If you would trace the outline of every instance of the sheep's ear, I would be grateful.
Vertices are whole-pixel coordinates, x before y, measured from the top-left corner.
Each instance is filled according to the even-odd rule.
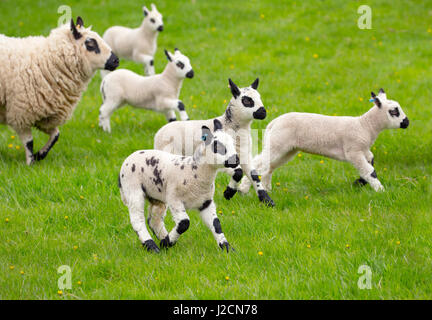
[[[171,55],[165,48],[164,50],[165,54],[169,62],[170,61],[171,63],[172,60]]]
[[[84,27],[84,23],[81,17],[79,16],[77,17],[76,26],[79,28]]]
[[[383,98],[386,99],[386,94],[384,90],[383,89],[382,87],[379,91],[379,92],[378,96]]]
[[[158,11],[155,4],[152,3],[151,5],[152,11],[158,12]]]
[[[218,119],[214,119],[214,131],[222,130],[222,124]]]
[[[251,85],[252,88],[256,90],[258,88],[259,82],[259,78],[256,78],[256,79]]]
[[[240,91],[236,84],[230,79],[229,80],[229,84],[231,91],[232,94],[234,98],[238,98],[236,97],[240,96]]]
[[[71,19],[71,30],[75,40],[81,39],[82,35],[77,29],[74,23],[73,19]]]
[[[207,126],[202,126],[202,135],[201,140],[205,142],[205,145],[209,145],[211,142],[213,138],[213,136],[210,130]]]
[[[181,53],[179,49],[177,48],[175,48],[174,51],[176,53]]]
[[[145,7],[147,6],[143,6],[143,12],[144,16],[147,16],[149,14],[149,10]]]
[[[373,99],[373,101],[378,108],[381,108],[382,105],[380,100],[373,91],[372,93],[371,91],[371,96]]]

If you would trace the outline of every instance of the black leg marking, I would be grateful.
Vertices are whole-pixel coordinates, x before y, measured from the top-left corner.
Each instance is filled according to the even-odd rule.
[[[221,223],[220,225],[220,220],[217,218],[216,217],[213,221],[213,225],[215,229],[215,231],[217,234],[221,234],[222,232]]]
[[[240,168],[238,168],[234,170],[234,175],[232,177],[236,182],[240,182],[241,179],[243,175],[243,170]]]
[[[376,178],[377,178],[377,175],[375,170],[371,173],[371,177]]]
[[[43,160],[47,155],[52,148],[56,143],[58,141],[59,137],[60,134],[58,133],[54,138],[50,145],[48,147],[46,151],[42,152],[40,150],[35,154],[34,155],[34,159],[37,161]]]
[[[148,250],[146,251],[152,252],[159,253],[160,251],[159,247],[156,244],[152,239],[151,239],[144,241],[143,246]]]
[[[274,207],[275,205],[274,201],[271,199],[265,190],[258,190],[258,196],[260,201],[265,203],[266,205],[270,207]]]
[[[33,140],[31,140],[27,142],[26,144],[26,148],[32,155],[33,153]]]
[[[152,60],[154,59],[150,60],[150,66],[153,66],[154,64],[154,60]]]
[[[173,122],[177,120],[176,118],[171,118],[167,121],[172,122]]]
[[[169,237],[169,235],[168,235],[163,239],[161,240],[160,245],[161,248],[168,248],[173,246],[173,245],[170,240]]]
[[[369,183],[364,179],[360,177],[359,179],[355,180],[354,184],[358,186],[363,186]]]
[[[212,200],[206,200],[199,209],[201,211],[209,207],[209,206],[212,202]]]
[[[179,222],[179,223],[176,230],[178,234],[183,234],[189,227],[190,223],[189,219],[184,219]]]
[[[184,111],[185,109],[185,107],[182,101],[179,101],[178,104],[178,110],[180,111]]]
[[[252,180],[256,182],[260,182],[261,181],[259,176],[256,170],[253,170],[250,172]]]
[[[232,188],[229,186],[227,186],[226,190],[224,192],[224,196],[226,200],[229,200],[236,194],[237,190]]]
[[[222,250],[226,249],[227,254],[229,252],[229,248],[231,248],[231,251],[235,251],[234,248],[233,249],[227,241],[224,242],[219,244],[219,246]]]

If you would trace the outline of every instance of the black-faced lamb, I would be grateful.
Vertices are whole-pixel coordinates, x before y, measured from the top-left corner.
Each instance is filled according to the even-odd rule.
[[[318,114],[304,113],[287,113],[275,119],[267,126],[264,138],[263,152],[254,158],[254,165],[261,171],[263,184],[267,190],[271,190],[271,179],[273,171],[288,161],[299,151],[326,156],[337,160],[350,162],[359,172],[360,178],[355,181],[356,184],[363,185],[369,183],[375,191],[383,191],[384,188],[378,179],[374,166],[374,157],[370,149],[380,132],[385,129],[408,128],[409,121],[398,102],[388,99],[384,90],[380,88],[379,95],[371,93],[374,106],[366,113],[358,117],[327,116]],[[250,182],[244,179],[239,188],[242,192],[247,192],[250,187]]]
[[[240,88],[229,78],[229,85],[232,93],[232,97],[224,114],[216,119],[223,123],[224,131],[231,135],[236,145],[236,149],[241,161],[241,167],[230,171],[232,178],[224,193],[225,198],[229,200],[236,194],[238,184],[243,173],[251,180],[258,196],[259,200],[270,206],[274,206],[274,202],[268,195],[266,191],[261,184],[259,170],[257,171],[252,163],[252,147],[251,126],[253,119],[263,120],[266,116],[266,110],[261,100],[260,94],[257,90],[259,80],[258,78],[248,87]],[[155,149],[183,155],[192,155],[199,144],[200,138],[200,128],[204,125],[212,127],[214,119],[208,120],[195,120],[184,122],[176,122],[170,123],[161,128],[156,134],[154,140],[154,145]]]
[[[140,27],[133,29],[121,26],[115,26],[111,27],[105,31],[103,38],[110,46],[115,54],[122,59],[131,60],[144,65],[145,73],[149,75],[155,75],[154,62],[154,58],[157,48],[157,39],[159,32],[163,31],[164,26],[162,16],[158,11],[155,5],[151,4],[151,10],[148,10],[144,5],[143,10],[144,18]],[[109,72],[101,71],[103,77]]]
[[[165,114],[167,121],[173,121],[177,120],[175,111],[179,112],[181,121],[189,119],[183,103],[179,98],[180,92],[184,78],[193,78],[194,74],[189,58],[184,55],[176,48],[174,54],[165,51],[168,61],[167,65],[161,74],[145,77],[139,75],[131,71],[124,69],[119,69],[107,75],[103,80],[100,88],[103,100],[99,116],[99,124],[106,132],[111,132],[110,117],[115,110],[126,104],[129,104],[135,107],[153,110]]]
[[[85,27],[82,19],[78,16],[76,26],[72,20],[70,25],[64,25],[51,31],[48,37],[41,36],[22,38],[14,38],[0,35],[0,111],[0,122],[8,125],[15,130],[25,147],[27,164],[44,159],[59,137],[59,126],[63,125],[72,115],[73,111],[94,74],[96,70],[101,69],[113,70],[118,66],[119,60],[98,34]],[[38,152],[33,153],[32,126],[49,135],[49,140]]]
[[[207,126],[202,126],[201,131],[202,140],[194,155],[186,157],[157,150],[142,150],[134,152],[124,162],[121,168],[119,178],[119,185],[122,201],[128,207],[132,226],[144,247],[149,251],[159,252],[159,248],[151,237],[146,227],[146,221],[144,213],[144,203],[146,198],[149,202],[149,211],[147,223],[156,236],[161,241],[160,246],[166,248],[175,244],[179,238],[189,227],[190,222],[186,210],[193,209],[198,209],[205,224],[212,232],[215,239],[222,250],[229,251],[230,246],[222,231],[221,225],[216,213],[216,206],[213,200],[215,188],[214,183],[218,169],[225,167],[235,168],[239,166],[239,161],[232,138],[223,131],[221,122],[215,119],[213,133]],[[167,208],[169,208],[176,225],[169,234],[166,229],[164,222]]]

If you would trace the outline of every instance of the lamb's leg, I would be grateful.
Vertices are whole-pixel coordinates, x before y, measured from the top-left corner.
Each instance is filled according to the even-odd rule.
[[[183,204],[178,201],[169,204],[170,209],[173,217],[173,219],[176,225],[166,237],[162,240],[160,246],[166,248],[172,246],[177,242],[181,234],[182,234],[189,228],[190,222],[189,217],[187,214]]]
[[[243,170],[243,171],[251,181],[258,196],[260,201],[267,205],[268,206],[273,207],[275,204],[273,200],[270,197],[267,192],[263,187],[261,183],[260,174],[257,172],[252,163],[252,159],[248,159],[250,160],[248,162],[241,165]]]
[[[110,118],[113,112],[120,107],[121,104],[115,101],[111,101],[110,99],[107,99],[102,105],[100,109],[99,116],[99,126],[105,131],[110,133],[111,131],[110,122]]]
[[[161,100],[160,103],[160,108],[170,110],[177,111],[179,112],[181,121],[185,121],[190,119],[189,118],[186,111],[185,112],[185,107],[182,101],[177,99],[172,99],[166,98]]]
[[[234,169],[230,169],[230,173],[231,177],[229,184],[224,192],[224,195],[225,199],[230,200],[236,193],[238,189],[238,185],[241,180],[243,176],[243,171],[239,165],[238,167]]]
[[[374,168],[367,160],[363,153],[354,153],[356,154],[348,155],[347,159],[354,165],[359,172],[360,177],[370,184],[375,191],[384,191],[384,188],[378,179],[376,172]]]
[[[142,54],[134,54],[133,56],[133,60],[137,62],[142,63],[144,66],[144,73],[150,76],[155,74],[154,61],[154,60],[153,56]]]
[[[51,149],[56,143],[58,140],[60,133],[58,128],[54,128],[47,130],[42,130],[50,136],[48,141],[45,145],[45,146],[41,148],[38,152],[34,154],[34,159],[37,161],[43,160]]]
[[[158,253],[160,251],[158,247],[151,237],[146,227],[144,211],[144,195],[141,193],[132,197],[130,195],[128,198],[127,205],[129,209],[130,219],[133,228],[137,234],[143,246],[149,251]]]
[[[168,233],[165,227],[164,220],[166,213],[167,208],[166,208],[165,204],[161,203],[151,203],[149,206],[148,210],[149,212],[149,216],[147,221],[150,228],[154,233],[159,240],[164,240],[168,235]]]
[[[168,122],[176,121],[177,120],[176,115],[174,110],[168,110],[165,114],[166,118]]]
[[[203,203],[203,205],[199,208],[201,217],[206,226],[211,230],[215,239],[219,246],[223,251],[225,248],[228,253],[229,249],[233,250],[233,249],[228,242],[223,233],[220,222],[216,213],[216,206],[212,200],[208,200]]]
[[[26,161],[27,165],[31,165],[34,161],[33,148],[33,140],[32,133],[30,128],[26,129],[15,130],[17,133],[22,143],[24,144],[26,156]]]
[[[373,166],[374,166],[374,157],[373,153],[369,150],[365,153],[366,160]],[[363,186],[367,184],[368,182],[364,179],[361,176],[359,179],[355,180],[354,184],[359,186]]]

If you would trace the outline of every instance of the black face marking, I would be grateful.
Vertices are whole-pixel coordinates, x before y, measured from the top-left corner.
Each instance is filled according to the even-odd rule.
[[[145,17],[146,16],[148,15],[148,11],[144,9],[143,12]]]
[[[359,186],[363,186],[369,183],[364,179],[360,177],[359,179],[355,180],[354,184]]]
[[[222,232],[221,223],[220,225],[220,220],[217,218],[216,217],[213,221],[213,225],[215,229],[215,231],[217,234],[221,234]]]
[[[226,200],[229,200],[236,194],[237,190],[232,188],[228,186],[227,186],[226,190],[224,192],[224,196]]]
[[[179,60],[176,64],[176,66],[180,68],[180,69],[184,69],[185,66],[184,63],[183,63],[180,61]]]
[[[105,69],[110,71],[114,71],[119,65],[119,58],[112,52],[109,58],[106,62],[104,68]]]
[[[74,23],[73,19],[71,19],[71,30],[75,40],[81,39],[82,35],[77,29]]]
[[[388,111],[391,116],[394,117],[399,117],[400,115],[399,109],[397,107]]]
[[[200,211],[204,210],[209,207],[209,206],[212,202],[212,200],[206,200],[199,208]]]
[[[169,62],[170,61],[171,63],[172,60],[167,50],[164,50],[164,52]]]
[[[96,40],[92,38],[88,38],[90,39],[86,39],[85,44],[87,50],[91,52],[95,52],[96,54],[100,54],[100,52],[101,52],[98,44]]]
[[[250,108],[254,107],[254,103],[253,99],[247,96],[243,96],[242,99],[242,104],[246,107]]]
[[[371,177],[376,178],[377,178],[377,175],[375,170],[371,173]]]
[[[152,18],[149,20],[153,23],[155,23],[156,22],[154,18]]]
[[[133,172],[134,172],[136,168],[135,164],[133,164],[131,170]]]
[[[258,87],[259,82],[259,78],[257,78],[251,85],[252,88],[256,90]]]
[[[262,190],[258,190],[258,196],[260,201],[264,203],[268,206],[270,207],[274,207],[275,205],[274,201],[271,199],[265,190],[261,189]]]
[[[210,130],[207,126],[202,126],[202,139],[205,143],[206,146],[210,144],[213,138],[213,136]]]
[[[264,107],[260,107],[258,110],[253,113],[253,116],[255,119],[262,120],[266,118],[266,109]]]
[[[152,60],[154,59],[150,60],[150,66],[153,66],[154,64],[154,60]]]
[[[236,84],[230,79],[229,80],[229,84],[231,91],[232,94],[234,98],[236,98],[240,95],[240,91]]]
[[[225,112],[225,116],[227,120],[227,121],[231,122],[232,120],[232,112],[230,107],[228,106]]]
[[[178,104],[178,110],[180,111],[184,111],[185,109],[185,107],[182,101],[179,101]]]
[[[223,127],[221,122],[217,119],[214,119],[213,121],[214,127],[214,131],[222,130]]]
[[[250,172],[252,180],[256,182],[260,182],[261,181],[259,176],[256,170],[253,170]]]
[[[240,182],[241,179],[243,175],[243,170],[240,168],[236,168],[234,171],[234,175],[232,177],[234,181],[239,182]]]
[[[214,153],[218,153],[222,155],[225,155],[227,151],[225,146],[220,142],[216,140],[215,140],[213,144],[213,151]]]
[[[184,219],[179,222],[179,223],[176,230],[178,234],[182,234],[189,228],[190,224],[190,223],[189,219]]]
[[[409,125],[409,120],[406,116],[400,124],[400,128],[406,129]]]

